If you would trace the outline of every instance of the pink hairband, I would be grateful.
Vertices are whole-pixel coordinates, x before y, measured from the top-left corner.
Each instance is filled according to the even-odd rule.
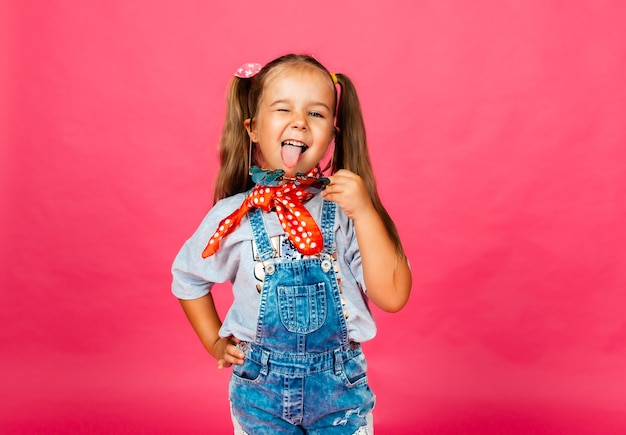
[[[238,68],[233,75],[239,78],[251,78],[255,76],[262,69],[262,65],[258,63],[245,63]],[[332,80],[335,85],[338,83],[336,75],[334,73],[330,73]]]

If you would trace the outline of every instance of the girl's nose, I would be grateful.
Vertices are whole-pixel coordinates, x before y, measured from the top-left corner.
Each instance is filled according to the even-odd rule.
[[[307,128],[306,117],[303,115],[295,112],[291,121],[291,127],[295,129],[305,129]]]

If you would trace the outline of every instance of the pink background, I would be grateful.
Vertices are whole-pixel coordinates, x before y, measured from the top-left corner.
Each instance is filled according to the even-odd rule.
[[[0,3],[1,228],[0,433],[207,433],[230,432],[226,388],[229,371],[219,371],[201,347],[169,289],[171,260],[209,207],[227,84],[234,69],[246,61],[264,62],[289,51],[313,53],[331,69],[352,76],[359,89],[381,193],[401,232],[414,272],[413,294],[406,310],[394,315],[376,312],[381,333],[367,348],[372,386],[377,391],[376,426],[378,434],[626,433],[626,121],[626,6],[620,1],[401,1],[235,2],[134,0],[98,2],[14,0]],[[220,308],[228,304],[228,288],[216,292]]]

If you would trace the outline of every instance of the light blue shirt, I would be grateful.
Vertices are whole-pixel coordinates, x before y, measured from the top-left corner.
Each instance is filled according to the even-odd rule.
[[[241,193],[219,201],[208,213],[194,234],[185,243],[176,257],[172,267],[173,280],[172,291],[177,298],[185,300],[195,299],[204,296],[210,292],[214,284],[232,282],[233,302],[226,315],[219,333],[223,337],[234,336],[244,341],[254,341],[259,311],[259,290],[262,284],[263,274],[262,264],[256,260],[252,234],[247,216],[243,218],[238,227],[221,241],[219,251],[204,260],[201,255],[208,241],[217,229],[219,222],[239,207],[244,200],[245,194]],[[342,292],[349,340],[357,342],[366,342],[376,335],[376,325],[367,305],[361,260],[353,223],[338,206],[334,229],[337,254],[335,267]],[[275,213],[262,213],[268,235],[282,258],[291,260],[301,257],[288,240]],[[306,203],[306,207],[319,224],[323,201],[320,194]]]

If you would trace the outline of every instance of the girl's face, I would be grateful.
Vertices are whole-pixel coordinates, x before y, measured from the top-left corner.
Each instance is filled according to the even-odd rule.
[[[322,71],[312,68],[291,68],[287,67],[267,76],[259,102],[255,118],[245,123],[252,141],[258,144],[257,162],[263,169],[283,169],[287,177],[292,177],[298,172],[307,173],[318,164],[325,154],[335,134],[334,125],[335,90],[329,77]]]

